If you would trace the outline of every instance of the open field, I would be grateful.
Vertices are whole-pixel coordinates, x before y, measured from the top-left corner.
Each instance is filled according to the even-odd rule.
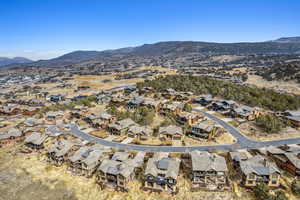
[[[300,131],[296,129],[289,127],[285,128],[278,133],[266,133],[256,126],[255,126],[253,122],[244,122],[238,126],[238,128],[242,133],[251,138],[257,140],[262,141],[266,141],[280,139],[284,139],[300,137]]]
[[[254,75],[248,75],[248,80],[245,82],[247,83],[255,85],[258,87],[264,88],[263,87],[272,89],[285,91],[289,93],[300,94],[300,84],[298,84],[292,81],[268,81],[264,79],[260,76]]]

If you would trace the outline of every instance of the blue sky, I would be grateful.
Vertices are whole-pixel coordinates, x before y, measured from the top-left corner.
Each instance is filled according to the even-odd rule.
[[[300,0],[295,0],[1,0],[0,9],[0,56],[24,56],[34,59],[45,59],[55,57],[74,50],[101,50],[140,45],[146,43],[152,43],[160,41],[185,40],[223,42],[262,41],[274,39],[285,36],[300,36]]]

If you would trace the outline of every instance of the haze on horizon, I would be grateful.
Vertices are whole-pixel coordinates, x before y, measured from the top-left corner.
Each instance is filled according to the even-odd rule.
[[[1,27],[0,36],[0,57],[13,57],[20,56],[35,60],[52,58],[76,50],[100,50],[113,49],[163,41],[188,41],[227,42],[255,42],[271,40],[281,37],[300,36],[300,2],[293,0],[282,1],[262,0],[243,1],[235,0],[230,1],[226,0],[199,1],[195,0],[183,1],[166,0],[140,1],[136,0],[128,1],[117,0],[107,1],[88,0],[84,1],[58,0],[47,0],[43,1],[35,0],[27,1],[15,0],[1,2],[0,10],[0,23]]]

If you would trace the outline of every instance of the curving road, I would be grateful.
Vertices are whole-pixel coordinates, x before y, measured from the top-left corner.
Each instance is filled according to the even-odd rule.
[[[203,111],[198,109],[194,109],[195,111],[203,113],[204,115],[220,124],[222,126],[236,138],[236,143],[227,145],[217,145],[195,146],[150,146],[144,145],[126,144],[110,141],[105,140],[89,134],[83,132],[74,124],[68,124],[69,130],[62,131],[57,129],[55,125],[49,127],[48,130],[53,133],[67,133],[88,141],[95,142],[100,144],[106,146],[112,147],[117,149],[128,150],[142,151],[153,152],[190,152],[194,150],[207,151],[231,151],[239,149],[253,149],[271,146],[281,146],[287,144],[300,144],[300,138],[285,139],[269,141],[257,141],[249,138],[244,135],[238,130],[234,127],[221,119],[215,116]]]

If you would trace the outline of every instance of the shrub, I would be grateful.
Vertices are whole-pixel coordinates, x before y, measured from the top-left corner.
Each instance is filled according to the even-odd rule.
[[[258,126],[262,128],[262,129],[268,133],[276,133],[280,131],[281,129],[285,127],[284,121],[275,116],[270,114],[265,114],[267,115],[262,115],[258,117],[257,117],[255,121]]]
[[[292,183],[291,187],[292,191],[295,195],[300,195],[300,181],[294,180]]]
[[[268,186],[264,183],[259,183],[259,184],[255,186],[253,190],[255,195],[258,200],[271,200],[272,198],[270,194],[269,195],[269,190]]]

